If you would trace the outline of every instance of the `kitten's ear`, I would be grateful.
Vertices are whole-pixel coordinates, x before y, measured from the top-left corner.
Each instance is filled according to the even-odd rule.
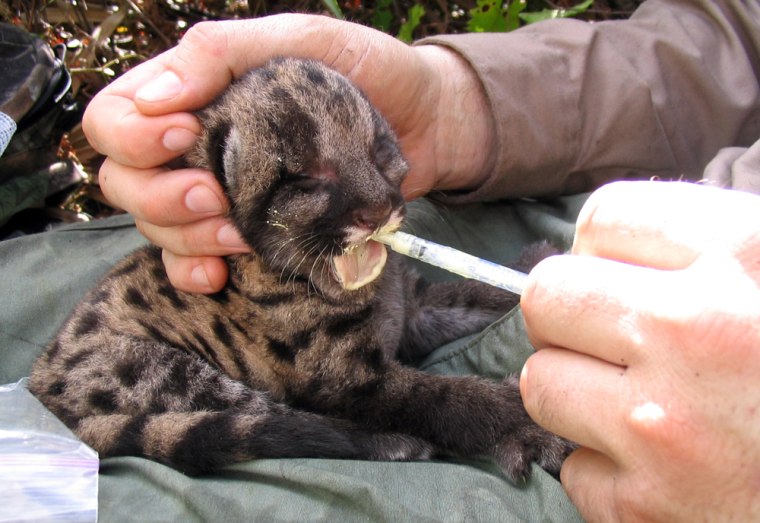
[[[210,167],[223,187],[227,190],[231,189],[235,183],[235,177],[239,170],[239,160],[241,153],[242,142],[239,133],[236,128],[226,122],[220,124],[210,132],[207,144],[207,155]]]

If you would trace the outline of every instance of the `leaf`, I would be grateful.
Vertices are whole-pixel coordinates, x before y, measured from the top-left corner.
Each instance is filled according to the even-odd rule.
[[[476,7],[469,10],[470,19],[468,22],[468,30],[471,32],[501,32],[506,31],[506,23],[502,13],[502,0],[478,0]]]
[[[416,4],[408,9],[407,19],[401,26],[398,35],[399,39],[407,43],[411,43],[413,39],[413,31],[419,24],[423,15],[425,14],[425,10],[423,6],[419,4]]]
[[[333,16],[336,18],[343,20],[346,19],[339,5],[336,0],[323,0],[323,3]]]
[[[389,31],[393,20],[393,15],[390,8],[392,0],[378,0],[371,22],[373,27],[382,31],[387,32]]]
[[[541,11],[534,12],[520,13],[519,18],[528,24],[534,23],[545,20],[551,19],[572,17],[582,13],[589,9],[593,4],[593,0],[586,0],[568,9],[545,9]]]
[[[505,17],[505,31],[511,31],[520,27],[520,14],[527,7],[526,0],[516,0],[509,3]]]

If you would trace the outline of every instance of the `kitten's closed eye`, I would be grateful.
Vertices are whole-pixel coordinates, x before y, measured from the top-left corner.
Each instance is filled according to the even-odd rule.
[[[330,184],[338,183],[338,174],[333,166],[318,166],[311,168],[305,169],[296,173],[292,173],[284,172],[281,176],[286,178],[295,183],[304,184],[304,187],[310,187],[315,188],[323,183]],[[311,184],[308,182],[316,182]]]

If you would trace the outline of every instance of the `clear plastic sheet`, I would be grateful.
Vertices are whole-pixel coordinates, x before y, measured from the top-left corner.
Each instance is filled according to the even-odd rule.
[[[26,388],[26,379],[17,383],[0,386],[0,522],[44,521],[63,522],[97,522],[98,466],[98,454],[82,442],[59,420],[40,403]]]

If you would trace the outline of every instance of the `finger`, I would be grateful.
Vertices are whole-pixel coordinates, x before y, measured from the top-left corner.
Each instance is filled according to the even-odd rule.
[[[178,46],[158,58],[164,69],[155,79],[137,91],[135,99],[141,110],[147,114],[164,114],[171,111],[203,107],[227,86],[234,78],[279,56],[287,56],[318,59],[328,62],[346,48],[349,55],[356,54],[352,59],[356,60],[363,54],[364,42],[353,41],[353,48],[360,48],[358,53],[351,53],[350,39],[346,33],[345,24],[328,18],[308,15],[291,15],[217,23],[196,23],[183,37]],[[294,39],[293,34],[298,34],[300,38]]]
[[[201,293],[206,294],[217,292],[223,288],[228,278],[228,266],[222,258],[216,257],[190,257],[178,256],[164,249],[162,255],[163,261],[170,281],[174,287],[187,292]]]
[[[169,170],[165,168],[139,169],[120,164],[108,157],[104,162],[100,170],[99,183],[105,195],[111,203],[120,208],[129,211],[136,219],[149,222],[157,226],[165,227],[190,223],[206,218],[225,214],[228,209],[228,202],[214,176],[210,172],[200,169],[191,169]]]
[[[606,456],[596,451],[586,448],[580,448],[571,454],[565,461],[562,467],[560,475],[562,485],[573,503],[587,521],[620,521],[624,519],[617,510],[613,500],[615,495],[614,488],[620,488],[616,481],[620,475],[620,471],[616,464]]]
[[[137,109],[132,98],[137,86],[145,83],[155,74],[156,64],[147,63],[134,69],[103,90],[89,103],[83,118],[83,129],[89,141],[96,150],[111,157],[117,162],[138,167],[153,167],[167,162],[189,149],[194,143],[201,130],[200,124],[195,116],[186,112],[180,112],[157,116],[146,116]]]
[[[219,216],[198,221],[188,224],[169,227],[159,227],[147,222],[138,220],[136,223],[141,233],[153,243],[179,256],[222,256],[237,253],[249,252],[250,248],[245,244],[237,230],[226,218]]]
[[[630,386],[625,369],[585,355],[566,350],[551,348],[534,353],[525,363],[520,378],[520,390],[526,410],[535,421],[548,430],[577,443],[612,456],[621,455],[627,449],[619,447],[625,439],[622,433],[625,429],[621,413],[625,410]]]
[[[598,256],[634,264],[664,269],[678,269],[687,267],[703,252],[718,243],[724,243],[730,234],[714,216],[729,213],[742,197],[723,189],[681,182],[618,182],[603,187],[594,193],[585,204],[578,218],[573,253]],[[747,206],[756,221],[760,216],[755,203]]]
[[[419,64],[413,49],[387,34],[358,25],[322,16],[299,14],[287,14],[248,20],[226,21],[222,23],[211,22],[195,24],[183,37],[178,46],[158,57],[156,62],[164,69],[135,93],[135,101],[142,112],[154,115],[203,107],[220,93],[234,78],[275,58],[284,56],[319,60],[348,77],[367,93],[386,117],[393,121],[400,104],[388,102],[389,97],[377,96],[380,91],[387,93],[381,86],[394,85],[400,92],[410,92],[409,101],[424,87],[417,75],[408,74],[410,68]],[[389,72],[396,77],[388,79]]]
[[[531,271],[521,302],[527,333],[532,344],[538,349],[545,347],[561,347],[584,353],[620,366],[631,365],[647,357],[650,349],[644,343],[642,315],[651,309],[652,297],[660,295],[666,283],[664,278],[670,273],[587,256],[564,255],[546,258]]]

